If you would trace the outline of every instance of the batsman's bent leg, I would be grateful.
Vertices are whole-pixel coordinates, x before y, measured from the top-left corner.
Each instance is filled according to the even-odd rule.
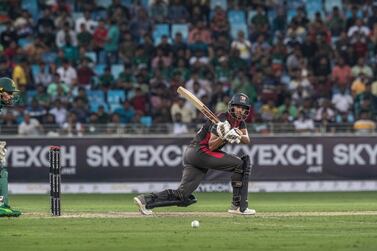
[[[12,209],[9,205],[8,192],[8,173],[6,169],[5,168],[1,168],[0,173],[0,217],[17,217],[21,215],[21,212],[17,210]]]
[[[4,168],[0,168],[0,206],[7,205],[9,205],[8,192],[8,173],[6,169]]]
[[[248,209],[248,186],[250,170],[251,166],[250,165],[250,160],[248,155],[242,157],[242,165],[235,168],[231,183],[233,188],[233,198],[231,206],[228,211],[229,213],[247,215],[253,215],[256,213],[254,209]]]

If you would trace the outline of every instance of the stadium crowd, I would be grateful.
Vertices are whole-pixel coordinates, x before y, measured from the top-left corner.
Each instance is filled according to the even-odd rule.
[[[0,2],[0,76],[13,78],[21,92],[18,109],[5,109],[0,117],[1,127],[16,128],[13,132],[25,135],[38,135],[51,125],[68,134],[96,133],[100,129],[95,125],[102,124],[106,133],[121,132],[125,125],[133,125],[137,128],[160,124],[172,124],[173,132],[179,134],[187,132],[190,124],[201,122],[203,118],[191,105],[176,96],[177,86],[183,85],[217,112],[226,111],[229,96],[237,92],[245,92],[252,101],[254,109],[254,123],[258,125],[273,122],[301,132],[314,132],[318,124],[327,130],[333,130],[332,124],[352,124],[357,129],[375,129],[377,110],[377,2],[372,1],[310,0],[267,0],[263,1],[231,0],[159,0],[143,1],[133,0],[6,0]],[[262,126],[256,129],[262,133],[267,129]]]

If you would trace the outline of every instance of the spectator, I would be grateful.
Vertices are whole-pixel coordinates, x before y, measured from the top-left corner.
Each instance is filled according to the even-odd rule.
[[[53,79],[53,75],[51,74],[51,70],[48,64],[47,66],[43,61],[39,66],[40,71],[35,77],[34,75],[36,84],[40,84],[46,87],[51,83],[52,83]]]
[[[211,44],[212,40],[210,31],[206,28],[206,24],[202,21],[197,21],[197,22],[193,29],[190,30],[188,38],[188,43],[191,44],[199,41],[204,43],[205,44]]]
[[[175,23],[184,23],[188,20],[189,16],[189,14],[185,5],[181,3],[181,0],[172,0],[170,2],[168,14],[168,18],[170,22]]]
[[[70,113],[69,112],[67,121],[63,124],[62,128],[64,133],[65,133],[69,136],[83,136],[83,134],[85,131],[85,127],[81,123],[77,121],[77,118],[75,113]]]
[[[107,35],[106,42],[104,45],[104,49],[106,53],[107,64],[113,64],[118,62],[118,55],[119,41],[120,33],[119,28],[115,21],[116,20],[111,19],[110,22],[110,26]]]
[[[361,73],[365,75],[368,78],[372,78],[373,76],[373,72],[371,68],[367,64],[366,66],[365,59],[361,57],[357,59],[357,66],[356,64],[353,68],[352,66],[351,73],[354,78],[355,78],[359,77]]]
[[[93,39],[92,43],[93,45],[93,49],[95,50],[97,57],[97,62],[101,61],[100,60],[100,54],[103,49],[106,42],[108,31],[105,25],[105,21],[102,19],[100,19],[98,25],[93,34]]]
[[[311,118],[307,116],[305,112],[301,111],[299,111],[297,119],[293,122],[295,130],[295,131],[301,133],[310,132],[314,132],[315,129],[314,122]]]
[[[337,86],[347,87],[351,80],[351,68],[347,65],[346,65],[343,57],[339,57],[336,62],[338,62],[332,70],[332,78],[335,82]]]
[[[24,136],[35,136],[39,135],[43,132],[43,128],[42,126],[37,119],[33,118],[31,118],[29,114],[25,114],[23,117],[23,121],[21,123],[18,127],[18,134]]]
[[[338,112],[345,113],[351,109],[353,104],[353,100],[352,96],[348,93],[346,92],[346,88],[343,86],[339,88],[339,93],[334,94],[332,98],[332,103]]]
[[[49,114],[53,115],[57,124],[62,127],[67,120],[67,117],[68,113],[66,109],[63,105],[60,99],[56,99],[52,107],[49,111]]]
[[[186,124],[182,122],[182,117],[180,113],[176,113],[173,121],[173,134],[178,135],[187,134],[188,132],[188,128]]]
[[[75,22],[75,29],[76,33],[80,33],[83,30],[87,31],[92,34],[94,33],[98,24],[98,22],[94,21],[91,17],[91,12],[89,11],[85,11],[83,16],[76,19]],[[84,28],[83,26],[84,24]]]
[[[166,22],[168,14],[168,7],[166,3],[162,0],[155,0],[151,5],[149,9],[149,15],[152,20],[156,23],[162,23]]]
[[[118,108],[114,111],[114,114],[117,114],[121,123],[125,124],[130,123],[135,115],[135,111],[130,102],[128,101],[124,101],[122,107]],[[112,123],[114,123],[113,119],[115,119],[112,116],[111,121],[112,119]]]
[[[75,31],[70,28],[70,24],[67,22],[65,23],[64,24],[63,29],[59,30],[56,37],[56,46],[59,48],[75,46],[77,46],[77,40]]]
[[[78,46],[81,47],[82,47],[88,50],[89,49],[91,49],[91,44],[93,36],[92,35],[87,29],[85,23],[81,23],[81,25],[79,31],[77,32],[77,36]]]
[[[182,98],[180,98],[175,102],[172,104],[170,112],[174,122],[177,117],[177,114],[179,114],[179,119],[184,123],[191,123],[193,120],[196,114],[186,105],[186,100]]]
[[[376,127],[376,123],[370,117],[367,111],[364,111],[360,113],[360,118],[357,120],[355,122],[353,127],[356,133],[371,133],[375,132]]]
[[[70,91],[70,87],[65,83],[60,80],[60,76],[57,72],[56,74],[55,72],[53,82],[50,84],[49,84],[47,88],[47,92],[54,101],[58,96],[59,90],[64,96],[68,95],[69,91]]]
[[[76,68],[73,68],[70,62],[66,59],[63,60],[63,65],[57,69],[57,73],[59,74],[60,78],[60,80],[69,86],[71,86],[71,87],[77,84],[77,73],[75,69]]]
[[[92,79],[95,75],[94,71],[92,69],[89,65],[89,60],[88,58],[84,58],[82,59],[82,63],[80,66],[77,71],[77,80],[78,86],[84,87],[85,89],[89,89],[92,82]]]
[[[239,31],[237,34],[237,39],[232,42],[231,47],[233,49],[235,49],[239,51],[239,57],[244,60],[248,62],[251,58],[251,44],[249,41],[245,40],[245,35],[243,31]]]

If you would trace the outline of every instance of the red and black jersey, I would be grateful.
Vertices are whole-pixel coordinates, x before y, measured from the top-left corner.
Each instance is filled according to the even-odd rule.
[[[193,140],[191,141],[190,145],[195,146],[200,146],[200,148],[204,148],[208,149],[209,145],[208,144],[211,134],[212,133],[218,136],[216,129],[216,125],[214,124],[209,120],[207,120],[207,121],[200,129],[197,133]],[[223,122],[227,120],[231,126],[231,128],[237,128],[242,129],[246,128],[246,123],[243,121],[234,119],[229,113],[222,113],[218,115],[218,118]],[[221,146],[217,150],[221,149],[225,144],[226,146],[226,142]]]

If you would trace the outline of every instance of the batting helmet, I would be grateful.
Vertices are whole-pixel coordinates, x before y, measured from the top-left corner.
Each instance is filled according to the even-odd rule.
[[[16,86],[15,82],[11,79],[7,77],[4,77],[0,78],[0,91],[10,92],[10,93],[14,92],[18,92],[19,91]]]
[[[16,103],[20,100],[20,96],[13,93],[18,92],[20,92],[19,91],[16,86],[15,82],[11,79],[6,77],[2,77],[1,79],[0,77],[0,109],[4,106],[8,106],[12,105]]]
[[[246,94],[242,93],[237,93],[239,94],[235,94],[231,99],[228,104],[228,112],[235,118],[240,120],[244,120],[248,117],[251,107],[249,100],[249,98]],[[234,106],[241,106],[245,108],[242,113],[240,118],[237,114],[235,112]]]

